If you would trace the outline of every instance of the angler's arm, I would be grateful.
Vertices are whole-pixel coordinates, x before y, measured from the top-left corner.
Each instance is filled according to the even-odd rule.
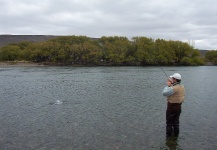
[[[166,86],[163,90],[162,94],[164,94],[162,95],[167,97],[170,96],[174,94],[174,91],[172,87]]]

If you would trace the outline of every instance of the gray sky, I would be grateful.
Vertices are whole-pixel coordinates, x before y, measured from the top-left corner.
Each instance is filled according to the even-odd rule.
[[[143,36],[155,39],[160,38],[168,40],[178,40],[192,44],[196,49],[206,49],[217,50],[217,0],[0,0],[0,34],[31,35],[84,35],[89,37],[114,36],[127,36],[129,39],[135,36]]]

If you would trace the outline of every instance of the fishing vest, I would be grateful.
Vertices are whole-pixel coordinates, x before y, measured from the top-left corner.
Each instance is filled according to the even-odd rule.
[[[174,94],[168,97],[167,100],[169,103],[182,103],[184,100],[185,94],[185,90],[183,85],[178,84],[174,86],[172,86],[172,87],[174,91]]]

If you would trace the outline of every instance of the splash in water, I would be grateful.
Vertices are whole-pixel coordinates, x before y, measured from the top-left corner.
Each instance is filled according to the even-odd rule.
[[[58,105],[64,103],[59,100],[56,100],[56,102],[54,104]]]

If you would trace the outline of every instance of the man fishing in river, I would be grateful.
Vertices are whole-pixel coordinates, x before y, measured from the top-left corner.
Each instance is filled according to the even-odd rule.
[[[181,112],[181,106],[184,101],[185,93],[185,89],[183,85],[181,85],[181,75],[178,73],[176,73],[169,77],[171,78],[167,80],[167,85],[163,90],[163,96],[165,96],[167,97],[167,101],[166,120],[166,134],[168,138],[174,134],[175,137],[178,137],[179,133],[179,119]]]

